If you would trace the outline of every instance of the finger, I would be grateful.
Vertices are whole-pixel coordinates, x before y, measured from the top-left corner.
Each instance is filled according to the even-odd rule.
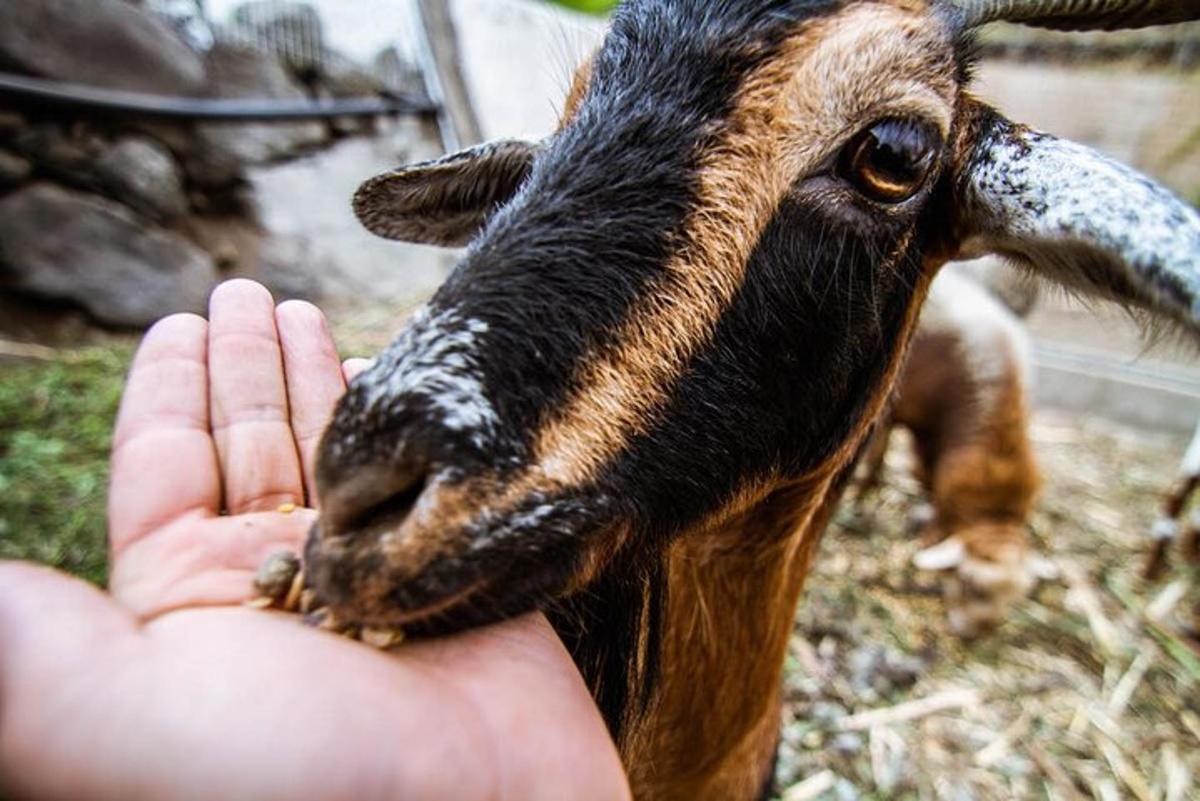
[[[275,509],[284,504],[303,504],[304,492],[300,464],[291,430],[282,354],[275,323],[274,304],[269,292],[259,284],[244,280],[226,282],[214,291],[210,304],[209,349],[210,398],[214,436],[222,470],[225,508],[232,514]]]
[[[373,360],[362,358],[351,358],[344,361],[342,367],[342,371],[347,384],[363,372],[370,368],[373,364]]]
[[[283,551],[300,554],[308,532],[316,520],[316,511],[297,509],[289,514],[270,512],[226,517],[205,521],[206,529],[200,537],[191,523],[186,522],[164,529],[160,535],[141,541],[129,549],[128,558],[109,576],[112,591],[122,605],[144,621],[184,608],[226,606],[244,603],[257,595],[253,582],[258,569],[270,555]]]
[[[314,305],[301,301],[289,301],[280,305],[274,314],[282,348],[293,434],[299,454],[307,498],[315,505],[316,493],[314,469],[316,451],[321,435],[328,424],[337,401],[345,391],[345,384],[338,356],[324,316]]]
[[[118,416],[114,438],[109,506],[109,535],[113,561],[119,559],[124,548],[161,525],[187,515],[216,515],[220,505],[220,476],[209,424],[207,362],[207,322],[195,315],[177,315],[162,320],[148,332],[134,360]]]

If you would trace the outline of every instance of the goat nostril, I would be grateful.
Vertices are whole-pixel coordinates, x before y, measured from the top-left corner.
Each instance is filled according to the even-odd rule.
[[[348,519],[344,518],[343,529],[351,532],[386,527],[396,527],[407,517],[427,485],[424,479],[420,479],[405,489],[388,497],[382,501],[352,514]]]
[[[386,468],[362,468],[355,471],[348,480],[326,483],[321,488],[322,530],[326,536],[348,536],[363,531],[398,527],[408,515],[427,486],[427,476],[423,473],[402,471]]]

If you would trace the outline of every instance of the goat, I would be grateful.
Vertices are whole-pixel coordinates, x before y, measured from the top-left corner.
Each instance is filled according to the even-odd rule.
[[[1151,581],[1160,578],[1167,568],[1169,546],[1179,537],[1180,521],[1191,497],[1200,485],[1200,424],[1199,422],[1181,463],[1177,483],[1166,496],[1162,515],[1156,520],[1151,532],[1152,546],[1143,569],[1143,576]],[[1200,511],[1195,511],[1186,525],[1182,546],[1185,557],[1194,562],[1200,563]]]
[[[559,129],[542,143],[495,142],[369,180],[354,199],[366,227],[394,239],[470,247],[442,287],[343,397],[322,440],[316,473],[322,517],[305,546],[308,582],[319,601],[341,620],[434,636],[542,608],[568,646],[611,729],[639,799],[753,799],[768,789],[780,715],[779,681],[795,608],[818,541],[896,380],[931,279],[946,260],[999,252],[1076,289],[1148,308],[1193,330],[1200,329],[1200,215],[1169,192],[1095,152],[1011,122],[969,93],[973,30],[999,18],[1060,27],[1111,28],[1166,23],[1200,15],[1191,0],[629,0],[617,9],[603,45],[577,74]]]
[[[912,432],[920,475],[933,509],[921,518],[923,548],[913,560],[920,569],[948,571],[945,588],[950,626],[955,633],[970,637],[1003,621],[1013,603],[1026,595],[1038,578],[1050,576],[1049,563],[1030,550],[1026,525],[1041,482],[1028,431],[1030,405],[1028,395],[1032,365],[1029,339],[1016,316],[973,279],[945,271],[933,283],[896,388],[891,411],[883,418],[864,455],[865,478],[858,488],[858,503],[879,484],[889,436],[894,425]]]

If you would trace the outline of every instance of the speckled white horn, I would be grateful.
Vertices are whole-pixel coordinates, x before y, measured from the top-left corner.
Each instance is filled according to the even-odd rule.
[[[1064,30],[1114,30],[1177,23],[1200,18],[1200,0],[946,0],[946,4],[957,12],[962,28],[971,28],[997,21],[1006,21]]]
[[[992,252],[1007,256],[1066,286],[1150,311],[1200,333],[1200,215],[1192,206],[1148,178],[1081,145],[1043,134],[1013,123],[989,109],[981,109],[973,147],[959,174],[960,255],[969,258]]]

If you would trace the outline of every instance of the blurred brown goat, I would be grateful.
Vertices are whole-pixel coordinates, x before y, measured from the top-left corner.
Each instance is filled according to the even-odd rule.
[[[879,484],[891,429],[898,424],[913,433],[918,473],[933,506],[914,510],[925,548],[913,558],[920,569],[946,571],[946,596],[950,628],[960,635],[971,636],[1002,622],[1013,604],[1031,590],[1038,578],[1050,574],[1048,563],[1030,549],[1026,527],[1041,483],[1029,436],[1030,343],[1019,320],[984,288],[970,279],[947,270],[934,283],[917,329],[908,361],[900,377],[892,409],[870,445],[859,498]]]

